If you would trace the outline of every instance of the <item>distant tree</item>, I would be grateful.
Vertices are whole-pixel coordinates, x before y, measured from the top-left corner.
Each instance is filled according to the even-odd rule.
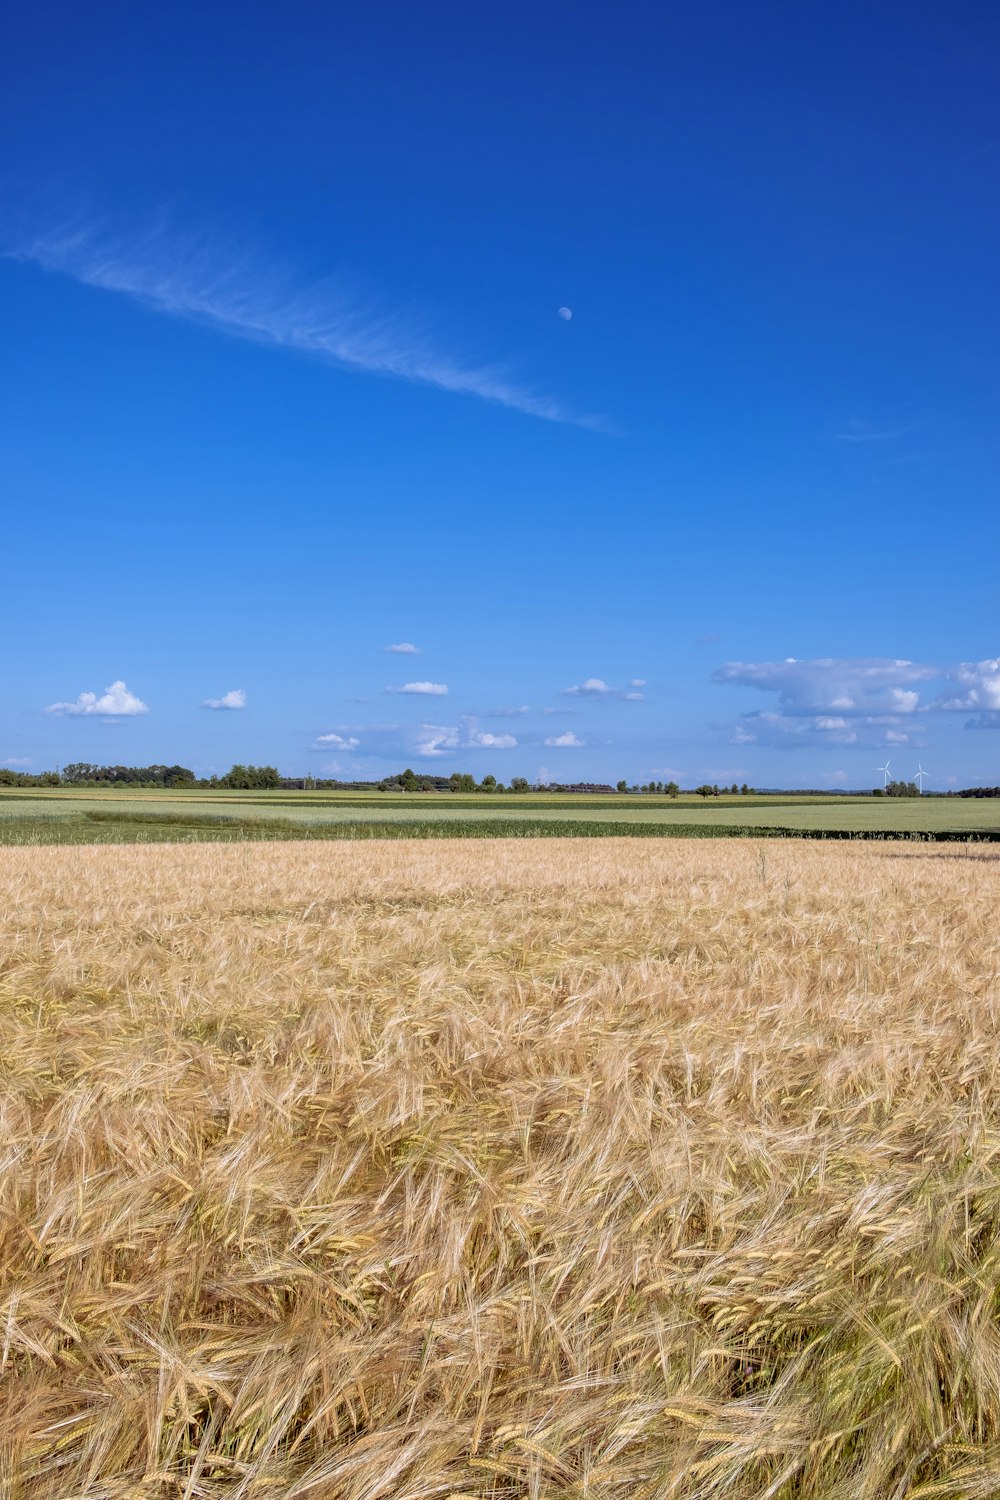
[[[401,789],[405,792],[414,792],[418,790],[419,784],[418,779],[412,768],[406,768],[399,778]]]
[[[178,765],[173,765],[165,769],[164,780],[166,786],[176,786],[193,784],[195,780],[193,771],[188,768]]]
[[[496,779],[491,773],[482,778],[479,787],[480,792],[491,794],[497,792],[497,783]]]
[[[69,783],[85,782],[96,779],[96,774],[101,768],[87,763],[71,763],[63,768],[63,780]]]
[[[749,790],[748,784],[744,782],[741,788],[741,795],[745,796],[749,794]]]
[[[704,798],[714,795],[717,789],[706,783],[696,787],[696,794]]]
[[[738,795],[739,791],[738,786],[735,781],[730,788],[731,795]]]
[[[510,788],[511,792],[519,795],[528,793],[530,789],[527,779],[523,777],[513,777]]]
[[[627,782],[624,780],[620,780],[617,784],[616,789],[619,794],[623,794],[627,792],[628,788]]]
[[[272,790],[279,787],[281,779],[280,774],[275,767],[234,764],[229,773],[223,777],[219,778],[218,785],[223,788],[239,790]]]
[[[666,786],[666,793],[670,798],[675,798],[679,795],[680,789],[678,783],[672,779]]]

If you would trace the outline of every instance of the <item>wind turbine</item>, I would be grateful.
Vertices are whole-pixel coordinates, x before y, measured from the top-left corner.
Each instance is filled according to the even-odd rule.
[[[923,779],[927,777],[930,773],[924,771],[921,764],[918,761],[918,770],[914,778],[918,783],[921,795],[922,793],[922,785]]]
[[[889,768],[890,762],[888,758],[884,766],[876,768],[876,769],[884,774],[884,788],[887,788],[889,777]]]

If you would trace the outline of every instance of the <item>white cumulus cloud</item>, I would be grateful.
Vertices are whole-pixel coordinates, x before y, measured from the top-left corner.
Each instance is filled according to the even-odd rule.
[[[490,732],[474,732],[469,735],[468,743],[472,746],[484,748],[509,749],[517,747],[518,743],[516,737],[510,734],[494,734]]]
[[[242,689],[235,689],[227,692],[218,698],[204,700],[202,707],[213,710],[238,710],[246,708],[246,692]]]
[[[48,713],[81,716],[97,716],[112,718],[137,716],[149,712],[148,706],[129,690],[123,680],[116,680],[107,687],[101,695],[91,692],[83,692],[73,702],[59,702],[49,705],[44,711]]]
[[[383,648],[385,652],[399,654],[412,655],[421,654],[421,648],[410,642],[402,642],[388,645]]]
[[[394,691],[404,694],[415,695],[444,696],[448,694],[448,687],[444,684],[427,681],[417,681],[408,683],[397,689],[388,688],[387,691]]]
[[[978,711],[984,714],[994,714],[1000,712],[1000,657],[973,662],[962,662],[948,670],[947,677],[959,687],[959,693],[945,694],[934,705],[945,711]]]
[[[585,748],[585,743],[572,731],[568,731],[561,735],[547,738],[543,742],[546,747],[559,748]]]
[[[846,714],[867,714],[883,712],[906,714],[914,712],[919,704],[919,695],[911,686],[939,676],[938,668],[904,659],[876,658],[825,658],[802,660],[788,658],[779,662],[727,662],[713,674],[717,682],[741,685],[776,693],[784,713],[809,715],[834,711]]]
[[[947,667],[897,658],[822,658],[801,660],[791,657],[779,662],[727,662],[712,675],[717,682],[748,686],[777,695],[778,712],[743,714],[741,724],[731,732],[732,743],[818,743],[831,740],[874,746],[920,744],[919,723],[936,714],[958,712],[969,714],[966,729],[1000,729],[1000,657],[961,662]],[[927,701],[921,701],[920,685],[937,678],[951,686]]]
[[[440,757],[460,747],[460,730],[454,726],[421,725],[413,746],[416,754],[426,758]]]
[[[316,748],[329,749],[354,750],[360,746],[360,740],[353,736],[345,736],[336,732],[330,732],[317,737],[315,744]]]
[[[8,757],[1,764],[13,768],[25,768],[31,764],[31,759],[27,757]]]

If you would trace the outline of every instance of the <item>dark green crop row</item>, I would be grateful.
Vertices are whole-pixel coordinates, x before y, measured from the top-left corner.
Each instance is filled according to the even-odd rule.
[[[87,812],[78,817],[0,819],[0,845],[33,845],[316,840],[546,838],[741,838],[891,841],[935,843],[1000,843],[1000,828],[912,830],[802,828],[687,822],[672,824],[584,820],[552,821],[542,818],[441,819],[311,823],[286,819],[207,815],[129,813],[109,810]]]

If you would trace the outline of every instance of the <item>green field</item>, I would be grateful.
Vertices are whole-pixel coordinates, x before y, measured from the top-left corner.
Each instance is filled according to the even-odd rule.
[[[0,790],[0,844],[98,843],[310,838],[555,836],[729,836],[755,833],[776,836],[1000,839],[1000,799],[751,796],[715,798],[545,795],[487,796],[360,794],[312,792],[235,792],[105,791],[33,788]]]

